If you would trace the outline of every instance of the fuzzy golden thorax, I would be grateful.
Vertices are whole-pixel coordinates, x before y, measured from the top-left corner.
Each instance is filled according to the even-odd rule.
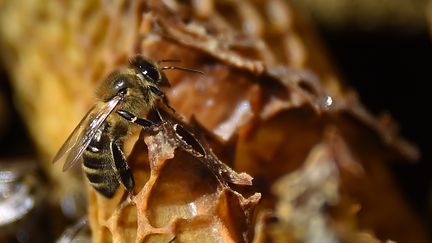
[[[124,110],[129,112],[138,117],[145,117],[149,111],[155,104],[158,98],[154,93],[150,91],[150,86],[157,86],[146,79],[146,77],[133,68],[129,67],[122,67],[108,75],[106,79],[104,79],[96,93],[96,96],[99,102],[106,102],[116,96],[124,97],[117,107],[107,120],[110,127],[115,130],[118,136],[123,136],[127,134],[129,125],[129,122],[114,112],[117,110]]]

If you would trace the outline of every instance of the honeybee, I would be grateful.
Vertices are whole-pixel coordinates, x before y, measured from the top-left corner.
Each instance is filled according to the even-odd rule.
[[[201,71],[173,66],[160,67],[155,63],[140,56],[135,56],[127,67],[123,67],[111,73],[102,83],[96,93],[97,102],[84,117],[60,149],[54,158],[52,163],[64,159],[63,172],[82,160],[83,169],[88,180],[94,189],[107,198],[112,198],[120,184],[131,194],[135,183],[131,169],[128,165],[122,150],[123,144],[129,132],[131,123],[146,127],[152,126],[154,122],[137,116],[146,116],[151,110],[156,108],[159,101],[174,111],[169,105],[165,94],[159,89],[170,84],[162,71],[168,69],[176,69],[204,74]],[[160,60],[159,62],[176,61],[174,60]]]

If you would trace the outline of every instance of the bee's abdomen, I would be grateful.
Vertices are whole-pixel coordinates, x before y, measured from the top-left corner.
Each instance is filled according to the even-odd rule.
[[[119,186],[119,183],[116,175],[111,165],[113,162],[112,157],[108,156],[107,157],[108,153],[93,153],[89,151],[85,151],[83,155],[83,168],[88,180],[92,187],[104,196],[108,198],[112,198],[116,191]]]

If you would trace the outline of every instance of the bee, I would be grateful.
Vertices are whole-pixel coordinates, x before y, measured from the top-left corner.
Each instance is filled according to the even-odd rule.
[[[81,160],[84,172],[91,186],[98,192],[108,198],[112,198],[120,184],[131,194],[135,184],[131,169],[128,164],[122,150],[124,142],[130,131],[130,124],[133,123],[148,128],[155,124],[149,120],[137,116],[146,116],[151,110],[156,108],[159,101],[175,112],[169,104],[165,95],[159,88],[169,86],[169,82],[162,71],[175,69],[203,74],[201,71],[181,67],[171,66],[158,67],[159,63],[177,60],[160,60],[157,64],[140,56],[136,56],[131,60],[129,65],[115,70],[104,79],[96,93],[97,103],[91,108],[71,134],[53,159],[53,163],[60,160],[64,160],[63,171],[67,170]]]

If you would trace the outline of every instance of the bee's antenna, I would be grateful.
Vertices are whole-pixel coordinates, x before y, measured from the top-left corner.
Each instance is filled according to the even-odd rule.
[[[161,59],[163,60],[158,60],[157,63],[158,64],[165,62],[181,62],[181,60],[179,59]]]
[[[197,73],[203,75],[205,75],[205,73],[199,70],[192,69],[188,68],[173,66],[165,66],[160,68],[161,71],[166,70],[178,70],[190,72]]]

